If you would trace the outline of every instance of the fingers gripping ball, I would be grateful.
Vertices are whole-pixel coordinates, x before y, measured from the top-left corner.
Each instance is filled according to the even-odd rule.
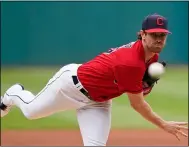
[[[149,67],[148,70],[148,74],[153,78],[159,78],[164,74],[165,70],[165,69],[164,65],[158,62],[154,62],[156,63],[152,63]]]

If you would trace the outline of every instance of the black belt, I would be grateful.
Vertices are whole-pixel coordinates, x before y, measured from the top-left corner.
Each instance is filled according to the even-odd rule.
[[[81,88],[80,91],[82,93],[91,100],[93,100],[88,93],[84,88]],[[75,85],[79,83],[78,77],[76,76],[72,76],[73,82]]]

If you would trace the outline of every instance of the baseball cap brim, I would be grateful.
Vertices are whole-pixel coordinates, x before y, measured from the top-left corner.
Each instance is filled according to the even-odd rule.
[[[144,32],[150,33],[157,32],[164,33],[173,34],[171,32],[165,29],[157,28],[153,29],[144,30],[146,31]]]

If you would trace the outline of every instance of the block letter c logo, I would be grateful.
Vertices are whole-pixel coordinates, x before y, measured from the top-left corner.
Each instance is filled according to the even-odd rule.
[[[163,19],[164,18],[158,17],[156,21],[157,25],[161,25],[160,26],[164,24]]]

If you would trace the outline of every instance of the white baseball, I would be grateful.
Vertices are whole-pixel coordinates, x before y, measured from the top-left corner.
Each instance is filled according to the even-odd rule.
[[[151,64],[150,65],[148,69],[148,72],[151,77],[158,78],[165,72],[165,68],[164,67],[161,63],[157,62],[155,62]]]

